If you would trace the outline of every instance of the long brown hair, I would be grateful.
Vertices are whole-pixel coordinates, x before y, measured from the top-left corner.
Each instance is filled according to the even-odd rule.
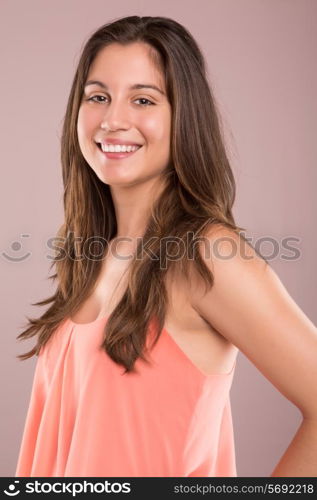
[[[164,276],[172,266],[181,265],[182,272],[187,276],[190,263],[186,258],[169,260],[165,246],[160,246],[160,239],[173,236],[168,245],[168,254],[177,253],[178,242],[182,241],[186,248],[185,257],[192,255],[191,261],[209,288],[213,283],[213,277],[197,250],[194,239],[202,235],[213,224],[221,224],[239,234],[241,229],[235,223],[232,212],[235,195],[235,181],[226,153],[216,103],[207,79],[204,58],[196,42],[186,28],[170,18],[129,16],[101,26],[89,39],[83,49],[73,81],[64,118],[61,142],[61,158],[64,189],[64,222],[56,236],[63,243],[50,266],[56,266],[56,273],[49,278],[58,281],[55,295],[32,305],[51,305],[39,319],[28,319],[27,328],[16,338],[24,340],[38,334],[37,343],[32,350],[17,357],[23,360],[38,354],[62,321],[74,313],[92,292],[101,268],[101,259],[76,259],[76,249],[83,255],[86,240],[96,237],[107,243],[116,236],[117,224],[109,185],[102,183],[84,158],[79,146],[76,127],[78,114],[89,69],[99,51],[113,42],[124,44],[143,42],[149,46],[164,75],[167,93],[172,108],[171,146],[171,160],[165,171],[166,186],[153,206],[147,227],[142,237],[142,245],[158,258],[154,259],[146,252],[140,259],[139,244],[130,267],[128,285],[120,301],[107,320],[102,347],[113,361],[125,367],[125,373],[136,370],[134,366],[137,357],[147,361],[144,352],[148,328],[153,319],[157,321],[155,342],[159,337],[165,321],[167,298]]]

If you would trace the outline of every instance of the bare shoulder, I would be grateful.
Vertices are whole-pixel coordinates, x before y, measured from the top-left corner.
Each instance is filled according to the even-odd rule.
[[[203,247],[211,251],[205,255],[209,257],[210,254],[210,262],[214,261],[222,263],[230,262],[233,265],[237,265],[242,262],[240,261],[249,262],[254,266],[264,269],[267,265],[266,261],[261,257],[243,235],[222,225],[218,224],[208,228],[203,237]]]
[[[261,257],[243,235],[222,225],[218,224],[210,226],[203,236],[199,238],[199,253],[204,263],[211,272],[214,279],[214,287],[228,284],[228,278],[240,280],[245,277],[245,273],[251,273],[261,279],[262,275],[269,266],[265,260]],[[192,298],[193,302],[200,303],[201,292],[204,287],[204,281],[201,275],[198,274],[193,266],[191,266],[191,279],[194,283],[192,290]]]
[[[248,357],[251,362],[291,401],[299,408],[306,417],[317,419],[317,329],[290,295],[274,270],[240,235],[224,227],[219,226],[208,229],[203,240],[199,246],[200,255],[204,263],[213,276],[213,286],[206,290],[203,277],[195,271],[191,283],[191,302],[202,318]]]

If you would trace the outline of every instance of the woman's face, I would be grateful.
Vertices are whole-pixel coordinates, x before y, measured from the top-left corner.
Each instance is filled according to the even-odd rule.
[[[83,155],[100,180],[110,185],[131,185],[141,183],[149,179],[159,176],[169,163],[170,155],[171,107],[167,97],[163,74],[156,66],[149,56],[149,47],[146,43],[136,42],[125,46],[114,43],[100,50],[90,68],[78,116],[77,129],[80,148]],[[112,139],[117,139],[123,144],[132,143],[141,146],[138,150],[129,154],[103,152],[96,143],[101,142],[105,144]],[[100,82],[87,85],[89,81]],[[151,85],[158,89],[146,87]]]

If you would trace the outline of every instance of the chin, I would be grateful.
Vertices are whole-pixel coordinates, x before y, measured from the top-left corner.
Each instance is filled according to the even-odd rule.
[[[116,186],[121,187],[133,185],[138,183],[138,179],[125,178],[119,175],[112,175],[98,174],[96,172],[96,174],[100,180],[102,182],[111,186]]]

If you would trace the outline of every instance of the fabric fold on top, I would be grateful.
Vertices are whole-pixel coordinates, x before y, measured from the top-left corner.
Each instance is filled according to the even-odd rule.
[[[136,363],[138,373],[123,374],[124,368],[116,364],[100,347],[107,318],[102,318],[87,324],[76,324],[68,318],[60,325],[40,352],[37,361],[16,471],[16,477],[217,477],[236,476],[235,448],[230,399],[230,392],[236,363],[229,374],[204,375],[192,362],[165,329],[150,354],[151,366],[138,359]]]

